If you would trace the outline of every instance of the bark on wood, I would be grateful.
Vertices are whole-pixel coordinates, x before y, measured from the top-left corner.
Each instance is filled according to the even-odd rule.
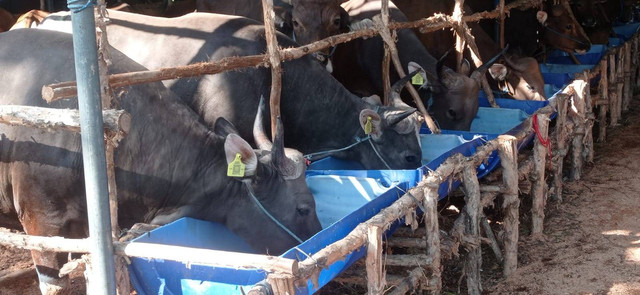
[[[598,142],[606,142],[607,116],[608,106],[610,105],[608,87],[608,73],[607,71],[608,67],[608,63],[606,55],[602,61],[600,67],[600,75],[601,75],[598,89],[599,95],[601,100],[605,101],[607,103],[600,104],[599,117],[598,116],[599,125],[599,129]]]
[[[500,18],[500,48],[503,49],[505,45],[504,36],[504,29],[505,23],[504,25],[505,17],[504,9],[505,5],[505,1],[504,0],[500,0],[498,7],[500,15],[499,20]]]
[[[609,76],[608,74],[609,82],[609,97],[610,105],[609,103],[610,111],[610,126],[617,126],[619,118],[618,105],[617,87],[616,78],[616,65],[617,67],[616,58],[616,54],[613,52],[608,56],[609,60]]]
[[[617,63],[616,70],[616,86],[617,104],[616,109],[619,119],[622,115],[624,96],[623,98],[624,92],[624,65],[626,61],[626,57],[624,49],[627,46],[622,46],[617,48],[616,53],[617,51],[616,58]]]
[[[46,129],[64,130],[79,133],[80,131],[79,114],[78,110],[70,109],[57,109],[37,107],[10,105],[0,106],[0,123],[16,126],[25,126]],[[106,132],[111,133],[123,132],[128,133],[130,126],[130,116],[122,110],[105,110],[103,113],[104,124]]]
[[[425,268],[431,268],[431,260],[429,256],[425,254],[397,254],[395,255],[387,255],[384,260],[385,266],[402,266],[407,267],[414,266],[419,266]]]
[[[593,102],[591,94],[591,86],[587,70],[582,77],[587,84],[585,88],[585,111],[587,120],[585,124],[585,133],[583,157],[584,161],[591,163],[594,157],[594,147],[593,128],[594,124],[595,116],[593,112]]]
[[[367,236],[368,241],[367,245],[366,268],[368,284],[367,283],[368,294],[373,295],[383,293],[385,286],[385,274],[383,266],[383,254],[382,239],[383,229],[378,226],[369,226]]]
[[[490,246],[494,254],[494,255],[499,263],[502,263],[504,259],[502,253],[495,236],[486,216],[482,215],[480,222],[481,222],[482,228],[484,232],[486,237],[490,242]]]
[[[548,148],[541,143],[536,137],[533,150],[533,172],[529,175],[532,183],[532,234],[540,234],[543,232],[544,222],[544,209],[546,205],[546,192],[545,187],[546,183],[545,179],[546,165],[546,159],[552,155],[548,155]],[[537,114],[538,129],[544,141],[549,139],[548,131],[549,117],[547,114]]]
[[[438,193],[439,184],[429,183],[424,190],[424,197],[423,206],[426,210],[424,219],[426,232],[426,253],[431,266],[431,274],[432,274],[428,280],[428,285],[433,286],[433,293],[439,293],[442,287],[441,274],[441,249],[437,205],[439,196]],[[433,181],[433,174],[430,173],[430,177],[426,179]]]
[[[503,170],[503,185],[508,189],[508,193],[503,194],[504,233],[504,260],[503,275],[506,277],[514,273],[517,267],[518,239],[518,234],[519,214],[518,210],[520,202],[518,198],[517,151],[516,140],[513,136],[507,135],[501,135],[497,138],[500,143],[498,151],[501,161],[501,166]]]
[[[625,61],[623,65],[624,65],[624,91],[622,109],[623,111],[627,111],[629,108],[630,101],[632,97],[633,93],[632,94],[631,79],[632,60],[631,51],[631,42],[626,42],[624,45],[624,57]]]
[[[425,282],[427,277],[427,274],[423,268],[417,267],[408,273],[406,277],[402,281],[395,285],[395,288],[390,291],[387,295],[399,295],[406,294],[412,292],[418,294],[420,294],[419,290],[431,289],[430,286],[425,286]]]
[[[275,134],[277,119],[280,115],[280,102],[282,78],[281,76],[282,68],[281,62],[278,50],[278,43],[276,37],[276,32],[274,22],[273,0],[262,0],[263,14],[265,31],[265,35],[267,46],[267,50],[271,68],[271,80],[270,105],[272,138],[275,142]]]
[[[567,122],[567,107],[569,100],[568,96],[564,94],[556,95],[556,107],[557,111],[555,139],[555,147],[554,154],[552,158],[553,166],[553,199],[559,202],[562,202],[563,172],[563,164],[566,153]]]
[[[383,91],[383,98],[382,102],[385,106],[389,105],[389,92],[391,88],[390,77],[389,78],[390,72],[390,67],[391,57],[388,46],[385,43],[384,48],[384,54],[382,64],[382,69]]]
[[[456,70],[459,74],[461,71],[461,67],[464,51],[465,46],[465,42],[464,33],[461,34],[460,29],[459,29],[462,25],[463,8],[464,4],[464,0],[455,0],[454,9],[453,8],[452,18],[456,25],[456,47],[455,45],[456,53]]]
[[[572,143],[572,147],[571,168],[569,178],[570,180],[575,181],[580,179],[582,168],[583,154],[585,131],[585,126],[587,121],[586,110],[585,92],[588,86],[588,83],[580,79],[581,80],[576,80],[570,85],[574,90],[572,97],[571,119],[574,124]]]
[[[406,72],[404,70],[400,61],[397,48],[395,42],[388,27],[388,7],[383,6],[385,2],[383,0],[382,14],[373,17],[374,26],[378,31],[382,39],[389,50],[392,62],[399,77],[402,78],[406,76]],[[428,113],[417,91],[411,84],[410,82],[407,82],[405,87],[411,95],[418,109],[424,118],[427,126],[434,134],[440,133],[440,130]]]
[[[284,295],[295,295],[295,283],[294,285],[295,280],[292,275],[278,274],[269,274],[267,277],[267,282],[272,286],[273,294]]]
[[[480,206],[480,187],[477,176],[476,169],[477,167],[471,163],[464,166],[463,175],[463,183],[466,194],[465,200],[466,204],[464,208],[467,218],[465,221],[465,234],[474,237],[480,237],[479,220],[481,207]],[[481,281],[482,283],[480,271],[482,266],[482,255],[480,246],[468,250],[465,263],[465,269],[467,280],[467,290],[469,294],[481,294],[482,290]]]
[[[396,237],[418,238],[424,238],[426,234],[426,230],[424,227],[420,227],[416,229],[415,230],[409,227],[400,227],[394,232],[393,236]]]

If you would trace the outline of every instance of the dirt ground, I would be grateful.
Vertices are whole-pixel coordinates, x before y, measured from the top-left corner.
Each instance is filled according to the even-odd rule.
[[[544,234],[542,238],[532,238],[522,232],[519,250],[519,267],[516,273],[506,280],[499,279],[499,268],[489,262],[484,265],[487,279],[483,282],[486,294],[640,294],[640,100],[636,98],[620,126],[609,130],[607,143],[597,145],[594,164],[586,166],[581,180],[564,185],[564,203],[548,202]],[[31,267],[29,251],[0,247],[0,275],[15,270]],[[0,283],[0,295],[11,294],[39,294],[36,276],[32,274],[21,279]]]

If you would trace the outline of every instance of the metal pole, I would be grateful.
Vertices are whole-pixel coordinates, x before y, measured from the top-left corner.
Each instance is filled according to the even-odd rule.
[[[84,171],[91,249],[91,274],[88,294],[102,294],[109,295],[116,294],[115,281],[115,272],[108,197],[107,171],[105,156],[104,136],[97,56],[94,13],[93,7],[95,3],[85,1],[68,0],[67,4],[72,13],[72,26],[76,75],[78,87],[78,101],[80,116]]]

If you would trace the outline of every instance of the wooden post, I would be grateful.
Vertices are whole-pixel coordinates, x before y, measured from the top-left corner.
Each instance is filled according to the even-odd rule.
[[[384,54],[382,64],[382,71],[383,91],[382,104],[386,106],[389,105],[389,90],[391,89],[390,74],[390,66],[391,58],[389,48],[385,43],[384,48]]]
[[[434,287],[433,294],[439,294],[442,287],[441,272],[440,234],[439,229],[437,204],[439,197],[438,191],[439,187],[439,184],[430,184],[428,183],[424,189],[424,195],[423,206],[425,209],[424,218],[426,233],[426,253],[430,260],[431,276],[428,280],[429,281],[428,285]]]
[[[616,66],[617,65],[616,60],[616,55],[613,51],[609,56],[609,74],[608,79],[609,77],[609,100],[610,126],[618,126],[619,114],[617,107],[618,107],[618,101],[619,97],[617,95],[617,83],[616,79],[617,75]]]
[[[621,118],[622,114],[624,97],[625,94],[624,89],[625,89],[624,84],[625,79],[624,74],[624,69],[626,61],[626,53],[625,55],[626,42],[622,47],[618,47],[616,57],[617,58],[616,75],[615,79],[616,83],[617,106],[616,107],[618,118]]]
[[[295,295],[295,281],[293,275],[279,274],[269,274],[267,277],[267,282],[272,286],[273,294],[282,295]]]
[[[584,71],[583,78],[586,83],[585,90],[585,112],[586,118],[585,129],[585,133],[583,157],[584,161],[592,164],[594,157],[594,143],[593,130],[595,115],[593,112],[594,106],[593,101],[591,95],[591,86],[589,76],[589,71]]]
[[[482,216],[480,221],[484,232],[486,237],[489,239],[492,250],[498,262],[502,263],[504,259],[500,248],[490,225],[487,218],[482,214],[482,210],[481,208],[480,212]],[[482,208],[482,203],[480,207]]]
[[[546,161],[549,151],[548,147],[540,141],[549,140],[548,132],[549,118],[548,114],[534,114],[537,118],[538,129],[542,139],[536,138],[535,140],[533,151],[533,164],[534,168],[530,175],[530,179],[532,183],[532,189],[531,193],[532,197],[532,235],[543,233],[546,199],[546,180],[545,182]]]
[[[556,95],[556,106],[557,114],[555,132],[555,147],[554,154],[552,158],[553,180],[553,191],[554,189],[553,199],[559,202],[562,202],[562,192],[563,182],[562,177],[564,157],[566,156],[567,152],[566,142],[567,132],[567,111],[569,99],[568,95],[564,94]]]
[[[368,227],[368,231],[367,236],[368,240],[366,262],[367,281],[368,295],[376,295],[383,294],[385,283],[385,278],[383,264],[383,254],[382,237],[383,231],[381,227],[373,225]]]
[[[460,30],[456,30],[456,47],[455,45],[456,51],[456,70],[459,74],[461,71],[461,65],[463,57],[465,46],[465,40],[464,35],[460,33]],[[455,0],[454,9],[453,8],[452,18],[459,28],[461,25],[464,8],[464,0]]]
[[[464,167],[463,172],[463,183],[466,194],[465,200],[466,202],[465,209],[467,216],[465,223],[465,234],[473,238],[480,238],[479,220],[481,208],[480,203],[480,187],[476,172],[476,166],[471,162],[467,162]],[[465,263],[467,282],[467,289],[469,294],[482,294],[482,289],[481,283],[482,281],[480,271],[482,264],[482,258],[481,247],[479,246],[468,250]]]
[[[406,73],[402,66],[394,39],[389,29],[388,18],[389,20],[388,3],[389,0],[382,0],[381,15],[377,15],[373,17],[374,24],[384,42],[387,46],[391,55],[391,59],[400,78],[406,77]],[[440,130],[428,113],[418,93],[409,81],[407,83],[406,88],[411,95],[418,109],[424,118],[427,126],[434,134],[439,134]]]
[[[408,294],[414,292],[420,294],[420,293],[415,291],[421,290],[420,285],[424,280],[426,276],[424,269],[421,267],[417,267],[407,274],[405,278],[398,284],[396,285],[394,289],[387,293],[389,295],[401,295]]]
[[[519,222],[519,207],[520,201],[518,197],[518,174],[517,151],[517,141],[515,137],[508,135],[501,135],[497,138],[499,143],[498,152],[501,162],[501,166],[503,170],[503,185],[505,189],[503,205],[504,227],[504,252],[503,275],[506,277],[514,273],[517,268],[518,238],[519,238],[518,226]]]
[[[574,80],[570,87],[573,87],[571,115],[571,119],[574,125],[572,143],[572,152],[571,163],[572,165],[569,177],[571,181],[579,180],[582,168],[583,153],[585,133],[586,118],[585,93],[588,83],[582,80]]]
[[[500,48],[503,49],[505,45],[504,36],[504,29],[505,31],[504,25],[505,17],[504,8],[505,2],[504,0],[500,0],[498,7],[498,8],[500,12]]]
[[[262,1],[265,35],[267,46],[267,50],[271,67],[271,80],[270,103],[271,124],[272,136],[272,140],[275,140],[275,134],[277,119],[280,115],[280,110],[281,78],[281,64],[274,22],[273,0],[260,0]]]
[[[598,90],[601,101],[598,120],[599,122],[599,129],[598,142],[606,142],[607,118],[607,111],[610,104],[608,88],[608,63],[606,55],[601,61],[600,68],[600,80]]]
[[[631,54],[631,42],[626,42],[624,45],[624,52],[625,60],[624,65],[624,89],[622,109],[623,111],[627,111],[629,108],[630,101],[633,95],[633,90],[631,86],[631,76],[632,66],[633,60]]]

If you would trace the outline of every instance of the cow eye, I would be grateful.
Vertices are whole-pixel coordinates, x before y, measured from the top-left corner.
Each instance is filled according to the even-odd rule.
[[[298,207],[297,210],[297,214],[301,216],[307,216],[310,212],[310,208],[306,207]]]
[[[339,26],[341,21],[341,18],[337,17],[339,18],[335,18],[333,21],[333,23],[335,26]]]
[[[292,22],[294,27],[298,27],[299,25],[299,23],[295,20]]]
[[[449,109],[447,113],[447,114],[451,119],[455,119],[456,117],[456,113],[453,109]]]
[[[573,26],[572,24],[568,24],[567,26],[566,24],[566,29],[570,30],[574,27]]]

